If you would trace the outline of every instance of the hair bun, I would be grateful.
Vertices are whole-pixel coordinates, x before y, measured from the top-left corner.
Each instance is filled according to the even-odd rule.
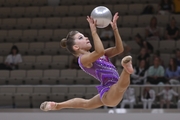
[[[63,38],[60,43],[60,45],[62,48],[66,48],[67,44],[65,43],[67,43],[67,39],[65,38]]]

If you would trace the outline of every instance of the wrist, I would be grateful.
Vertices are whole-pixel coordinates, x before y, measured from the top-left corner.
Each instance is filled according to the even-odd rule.
[[[93,35],[98,33],[96,31],[92,31],[91,34]]]
[[[112,29],[114,30],[112,31],[115,31],[119,29],[116,27]]]

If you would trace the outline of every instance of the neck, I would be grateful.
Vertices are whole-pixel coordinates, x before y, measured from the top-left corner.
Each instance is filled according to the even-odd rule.
[[[91,52],[90,51],[80,50],[78,51],[80,52],[76,55],[79,56],[86,54]]]

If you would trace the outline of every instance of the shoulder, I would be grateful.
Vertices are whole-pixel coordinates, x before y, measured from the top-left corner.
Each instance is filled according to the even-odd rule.
[[[6,57],[9,58],[13,56],[10,54]]]
[[[159,68],[159,69],[163,69],[164,71],[164,67],[160,65]]]

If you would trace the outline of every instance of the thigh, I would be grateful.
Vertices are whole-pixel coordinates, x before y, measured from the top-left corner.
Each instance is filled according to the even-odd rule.
[[[118,87],[120,87],[116,84],[115,84],[111,86],[109,90],[110,91],[108,91],[103,95],[102,99],[101,99],[104,104],[108,106],[115,106],[122,100],[124,93],[126,90],[126,89],[122,91],[118,91],[117,88]]]
[[[95,108],[101,107],[103,104],[103,103],[100,98],[100,96],[98,93],[96,96],[92,97],[92,98],[87,100],[87,104],[88,108],[92,109]]]

